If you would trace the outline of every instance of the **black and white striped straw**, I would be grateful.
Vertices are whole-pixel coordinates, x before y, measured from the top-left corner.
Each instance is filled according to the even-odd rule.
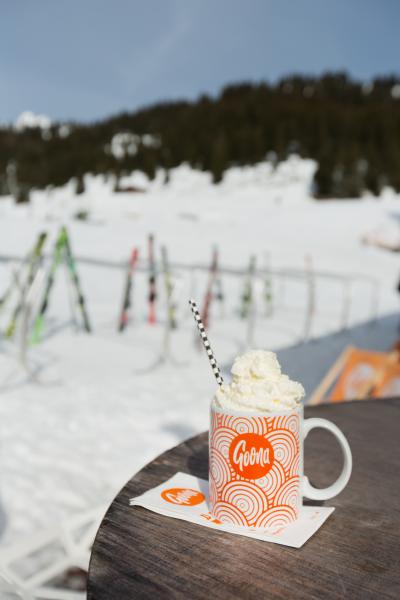
[[[208,357],[210,363],[215,377],[219,386],[223,385],[223,379],[219,368],[210,345],[206,332],[197,307],[196,303],[193,299],[189,299],[189,304],[193,313],[200,335]]]

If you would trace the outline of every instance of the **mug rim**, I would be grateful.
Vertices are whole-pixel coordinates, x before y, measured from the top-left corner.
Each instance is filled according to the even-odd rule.
[[[230,409],[224,409],[216,406],[215,399],[214,397],[211,401],[211,411],[216,413],[239,417],[241,416],[250,417],[261,417],[268,418],[280,416],[287,416],[293,413],[298,414],[302,416],[304,411],[304,407],[303,402],[296,407],[289,410],[278,411],[270,412],[250,411]]]

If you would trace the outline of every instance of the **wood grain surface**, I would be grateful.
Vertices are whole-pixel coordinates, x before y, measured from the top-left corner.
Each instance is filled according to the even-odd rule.
[[[318,532],[299,550],[225,533],[156,514],[140,507],[129,507],[128,500],[161,483],[180,470],[207,479],[208,462],[206,433],[191,439],[163,454],[132,478],[113,501],[100,527],[93,547],[88,580],[88,600],[185,599],[302,599],[306,600],[343,598],[357,600],[400,598],[400,399],[393,399],[320,406],[306,409],[306,417],[317,416],[333,420],[346,435],[352,448],[354,465],[352,478],[344,492],[325,504],[335,506],[336,510]],[[341,470],[341,455],[336,441],[325,431],[312,431],[305,444],[305,471],[314,485],[321,487],[332,482]]]

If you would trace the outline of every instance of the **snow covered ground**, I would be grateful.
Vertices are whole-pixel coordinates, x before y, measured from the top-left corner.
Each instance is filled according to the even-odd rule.
[[[60,270],[50,303],[43,342],[29,351],[30,374],[18,364],[18,333],[13,343],[0,339],[0,462],[1,468],[0,501],[8,523],[0,542],[4,546],[65,518],[98,505],[106,506],[126,480],[152,457],[208,426],[208,403],[215,385],[204,354],[194,344],[196,334],[186,300],[192,294],[201,301],[206,287],[206,273],[190,267],[210,264],[213,243],[219,245],[222,266],[245,271],[251,254],[256,255],[259,267],[271,266],[274,304],[273,314],[269,316],[263,298],[263,280],[256,281],[257,309],[256,330],[252,343],[262,348],[281,348],[298,342],[303,337],[309,290],[305,273],[305,256],[310,255],[316,276],[315,309],[311,333],[315,336],[340,328],[347,305],[349,324],[370,319],[377,307],[375,294],[378,289],[380,316],[397,311],[398,299],[395,288],[399,274],[398,255],[360,243],[366,232],[392,230],[400,216],[399,198],[387,191],[379,200],[368,196],[360,201],[315,202],[308,194],[315,164],[294,157],[274,170],[269,163],[230,170],[220,185],[212,185],[207,174],[196,172],[184,165],[173,171],[166,186],[161,171],[152,183],[139,173],[120,182],[146,189],[145,193],[113,193],[113,181],[87,175],[84,195],[74,196],[74,181],[62,188],[34,193],[29,206],[15,206],[10,199],[0,199],[0,258],[24,257],[41,230],[50,232],[46,252],[50,252],[60,223],[67,224],[76,256],[119,264],[126,261],[133,245],[140,247],[141,269],[147,265],[147,234],[154,233],[158,258],[161,243],[167,246],[171,262],[181,266],[174,271],[179,329],[171,335],[171,360],[158,365],[164,339],[165,308],[163,282],[159,279],[158,323],[153,328],[146,323],[148,287],[146,271],[139,271],[134,288],[134,321],[122,335],[115,330],[125,277],[122,268],[77,262],[94,331],[90,336],[75,329],[71,320],[65,274]],[[236,316],[244,277],[225,273],[223,280],[226,297],[225,306],[214,305],[209,334],[225,373],[235,354],[245,347],[247,324]],[[15,260],[0,262],[0,295],[7,286]],[[280,277],[281,269],[291,269],[295,274]],[[87,212],[87,220],[77,220],[76,214]],[[2,314],[3,327],[10,312]],[[343,304],[346,293],[351,303]]]

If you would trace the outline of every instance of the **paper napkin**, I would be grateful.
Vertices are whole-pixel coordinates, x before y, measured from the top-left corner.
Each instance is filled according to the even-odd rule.
[[[315,507],[303,506],[299,518],[296,522],[274,531],[268,530],[253,530],[224,524],[212,517],[209,511],[208,502],[208,481],[188,474],[179,472],[163,483],[139,496],[130,500],[130,506],[140,506],[163,515],[234,534],[260,540],[298,548],[302,547],[309,538],[314,535],[334,510],[334,507]]]

